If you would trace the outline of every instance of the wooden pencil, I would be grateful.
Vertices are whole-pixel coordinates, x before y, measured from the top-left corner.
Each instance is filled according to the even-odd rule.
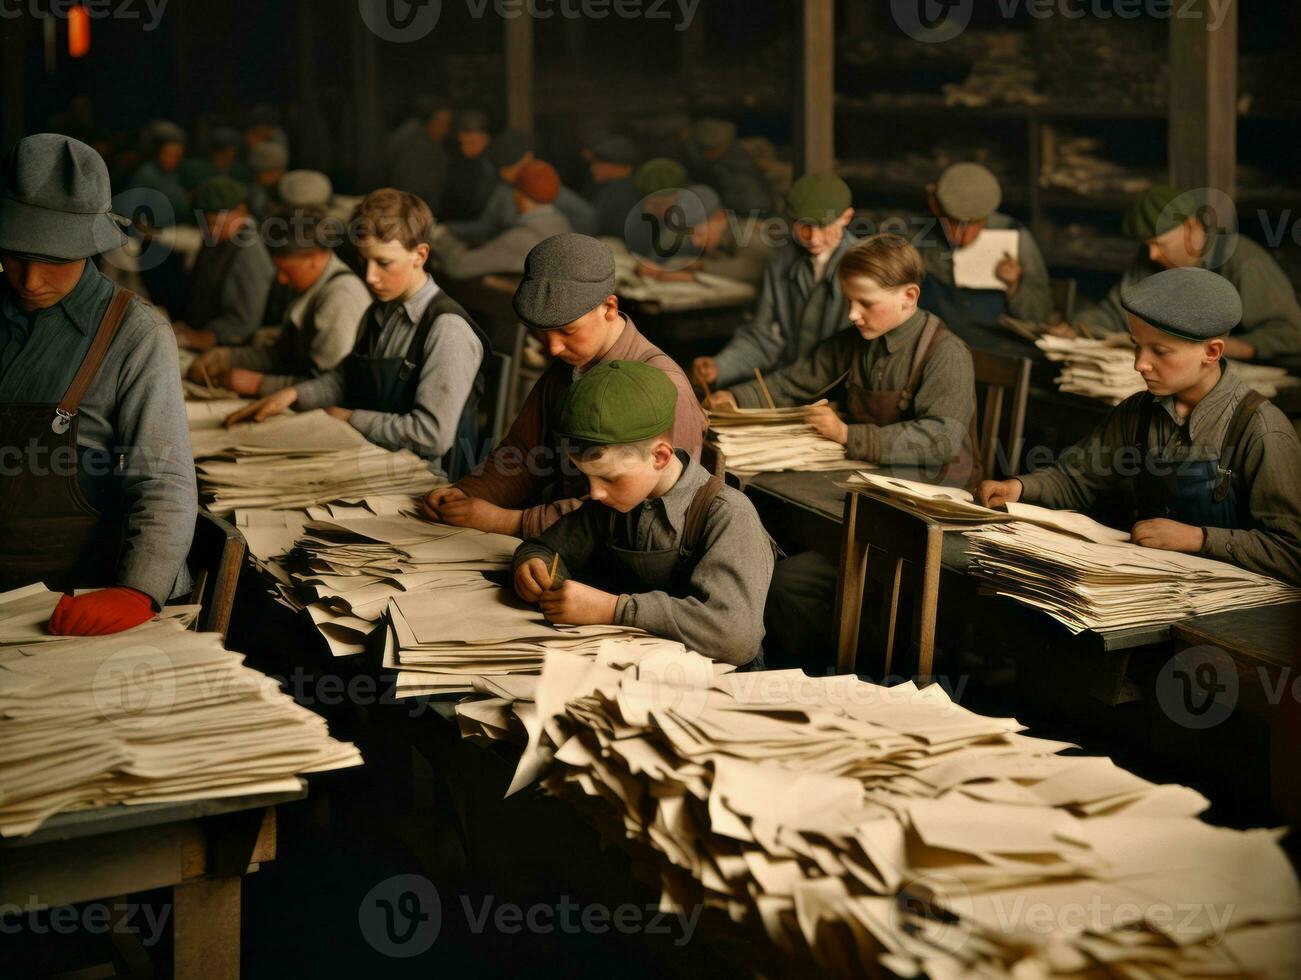
[[[548,589],[549,591],[554,589],[560,556],[558,552],[554,552],[549,568],[548,579]]]
[[[770,409],[775,409],[776,405],[767,386],[760,369],[756,367],[754,373],[764,395]]]

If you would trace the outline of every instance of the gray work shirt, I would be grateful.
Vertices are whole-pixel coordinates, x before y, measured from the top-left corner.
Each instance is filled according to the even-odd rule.
[[[1021,282],[1017,293],[1007,299],[1007,311],[1014,317],[1035,322],[1044,322],[1054,310],[1047,266],[1037,242],[1029,230],[1004,214],[995,211],[986,221],[985,230],[1018,230],[1018,261],[1022,270]],[[930,235],[936,240],[919,243],[927,275],[948,286],[954,286],[953,250],[937,223]]]
[[[883,427],[850,418],[847,453],[850,458],[886,464],[940,466],[959,454],[967,440],[976,405],[973,361],[968,347],[951,332],[937,342],[913,399],[914,418]],[[854,328],[846,329],[818,347],[809,357],[764,378],[777,406],[807,405],[844,375],[849,385],[880,392],[902,391],[907,385],[928,314],[919,308],[907,321],[880,337],[868,341]],[[756,380],[730,389],[740,407],[753,408],[767,404]]]
[[[1205,528],[1205,542],[1201,554],[1301,586],[1301,444],[1290,421],[1274,404],[1268,403],[1260,407],[1249,422],[1238,457],[1241,461],[1240,486],[1245,487],[1252,524],[1250,529]],[[1066,453],[1057,464],[1020,477],[1023,502],[1087,511],[1102,490],[1124,483],[1139,461],[1123,457],[1120,452],[1133,453],[1145,394],[1140,392],[1116,406],[1091,434]],[[1146,445],[1169,461],[1219,459],[1230,421],[1239,402],[1250,390],[1229,365],[1214,388],[1196,405],[1185,421],[1178,418],[1173,397],[1157,399],[1166,410],[1153,412]]]
[[[679,582],[647,582],[647,591],[619,595],[613,622],[682,642],[688,648],[719,661],[740,665],[748,664],[759,652],[764,634],[763,611],[774,566],[773,546],[752,504],[739,490],[724,486],[707,512],[704,530],[691,571]],[[558,580],[574,577],[607,591],[611,584],[583,577],[613,546],[645,553],[680,548],[686,513],[698,489],[709,479],[709,473],[680,450],[676,454],[684,469],[676,484],[661,498],[648,500],[625,516],[591,500],[516,549],[514,568],[535,557],[549,564],[554,554],[560,553]]]
[[[442,474],[442,458],[453,448],[460,417],[487,352],[469,324],[459,315],[445,314],[435,318],[426,343],[424,361],[412,410],[405,414],[358,410],[351,413],[350,424],[373,442],[389,450],[410,449],[431,463],[431,470]],[[404,357],[427,307],[441,290],[428,276],[423,287],[406,302],[374,303],[365,319],[381,325],[375,357]],[[294,408],[303,411],[347,404],[347,393],[342,365],[323,375],[295,386],[299,396]]]
[[[523,274],[525,261],[532,248],[547,238],[572,231],[570,223],[563,213],[553,205],[543,205],[514,218],[510,227],[479,247],[471,248],[452,234],[447,233],[436,236],[432,246],[443,272],[452,279],[463,280],[493,274]]]
[[[193,535],[197,512],[196,480],[176,346],[170,326],[148,304],[133,300],[79,409],[77,435],[78,447],[126,455],[122,486],[127,524],[126,544],[116,583],[147,594],[160,606],[170,597],[189,591],[189,575],[185,563]],[[115,286],[89,262],[75,289],[51,309],[24,313],[6,284],[0,283],[0,401],[56,404],[64,396],[89,348],[114,292]]]
[[[475,220],[448,222],[446,228],[459,239],[471,245],[483,244],[512,226],[519,217],[514,200],[514,187],[501,181],[494,189],[481,215]],[[594,205],[569,188],[562,185],[553,206],[567,218],[573,231],[594,236],[598,231],[598,215]]]

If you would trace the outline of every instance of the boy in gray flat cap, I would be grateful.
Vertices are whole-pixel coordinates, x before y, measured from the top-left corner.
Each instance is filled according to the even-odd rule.
[[[91,147],[62,135],[42,134],[21,139],[0,166],[0,420],[6,464],[0,476],[0,592],[41,582],[60,590],[99,590],[60,600],[49,628],[57,634],[96,635],[120,632],[151,618],[167,599],[190,589],[186,560],[198,513],[195,478],[175,344],[165,320],[101,274],[91,259],[123,244],[121,224],[110,212],[112,195],[106,165]]]
[[[1007,315],[1042,323],[1053,312],[1047,267],[1035,239],[1023,225],[998,210],[1004,196],[997,178],[989,169],[977,163],[958,163],[946,169],[930,192],[930,208],[939,225],[939,231],[919,246],[925,260],[927,277],[919,304],[939,317],[963,339],[978,347],[987,341],[1000,316]],[[965,288],[955,284],[954,251],[974,245],[985,230],[1013,230],[1017,232],[1017,256],[1005,255],[992,272],[1007,290]]]
[[[1136,349],[1135,366],[1149,389],[1125,400],[1085,439],[1053,466],[1014,480],[982,482],[976,496],[989,507],[1019,500],[1086,511],[1104,490],[1124,486],[1131,476],[1135,519],[1130,540],[1145,547],[1204,555],[1301,586],[1301,445],[1290,422],[1279,409],[1246,386],[1223,358],[1226,336],[1241,320],[1243,304],[1229,281],[1205,269],[1185,268],[1164,271],[1126,288],[1121,296]]]
[[[682,243],[680,256],[668,268],[646,260],[639,263],[637,271],[642,276],[663,281],[697,281],[699,273],[738,280],[757,287],[772,256],[769,238],[760,219],[737,214],[725,208],[719,194],[707,185],[695,184],[678,194],[676,202],[682,213],[682,223],[689,231],[690,238]]]

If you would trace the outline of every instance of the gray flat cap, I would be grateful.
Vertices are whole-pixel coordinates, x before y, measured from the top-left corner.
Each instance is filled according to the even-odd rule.
[[[525,133],[515,130],[505,130],[494,137],[487,151],[487,156],[492,165],[498,168],[512,166],[519,163],[528,154],[534,152],[533,140]]]
[[[537,329],[553,329],[566,326],[590,312],[615,292],[615,257],[608,246],[594,238],[576,233],[565,233],[548,238],[534,247],[526,258],[524,277],[515,294],[513,303],[516,313],[525,324]]]
[[[685,211],[685,226],[693,228],[704,223],[714,214],[723,209],[720,195],[711,187],[704,184],[693,184],[678,196],[678,202]]]
[[[627,137],[617,136],[608,136],[593,144],[591,148],[592,156],[597,160],[604,163],[633,166],[637,163],[639,157],[636,145]]]
[[[125,220],[111,214],[112,196],[108,169],[100,155],[88,145],[64,135],[38,134],[23,138],[11,149],[0,166],[0,249],[34,260],[57,263],[72,262],[111,251],[127,241],[122,229]]]
[[[158,120],[148,124],[144,132],[144,138],[150,150],[155,150],[169,143],[184,143],[188,141],[185,130],[175,123],[165,120]]]
[[[308,206],[327,207],[333,196],[333,188],[330,179],[322,172],[311,170],[294,170],[283,175],[277,183],[277,196],[283,204],[293,207],[304,207]]]
[[[251,147],[248,152],[247,159],[248,166],[255,172],[273,171],[287,167],[289,162],[289,150],[287,145],[277,140],[266,140]]]
[[[456,113],[454,120],[454,129],[455,133],[475,132],[479,131],[487,132],[489,127],[488,119],[486,113],[476,109],[463,109]]]
[[[1161,331],[1186,340],[1203,341],[1224,335],[1232,331],[1242,320],[1242,301],[1237,289],[1226,279],[1212,271],[1195,267],[1166,270],[1131,285],[1121,285],[1121,303],[1126,310]]]
[[[976,163],[958,163],[947,168],[941,176],[936,186],[936,197],[941,209],[948,217],[961,221],[982,221],[997,210],[1002,200],[1002,191],[998,179],[988,168]]]
[[[736,125],[730,121],[714,118],[706,118],[698,121],[694,126],[692,132],[692,138],[701,149],[707,152],[715,152],[727,149],[734,142],[737,131]]]

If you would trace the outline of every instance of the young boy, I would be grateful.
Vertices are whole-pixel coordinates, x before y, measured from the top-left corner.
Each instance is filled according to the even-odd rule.
[[[514,308],[521,321],[532,329],[553,360],[526,399],[509,432],[478,469],[452,487],[433,491],[425,501],[426,514],[443,523],[526,537],[539,535],[562,515],[578,508],[586,491],[585,481],[563,452],[554,420],[563,394],[578,379],[601,364],[616,360],[635,360],[652,366],[667,376],[678,392],[671,442],[698,460],[707,421],[680,366],[641,335],[627,315],[620,312],[615,294],[615,259],[609,247],[593,238],[572,233],[555,236],[535,247],[527,259],[524,278],[514,296]]]
[[[526,602],[538,602],[551,623],[580,625],[613,624],[639,628],[681,642],[691,649],[725,663],[759,666],[763,631],[762,605],[773,571],[773,548],[752,505],[743,494],[711,476],[670,441],[679,391],[662,371],[641,361],[615,361],[594,368],[564,394],[555,422],[573,460],[589,481],[591,495],[584,505],[517,549],[513,562],[515,592]],[[555,579],[549,575],[552,558],[559,554]]]
[[[1058,464],[1017,479],[981,483],[976,497],[988,507],[1019,501],[1086,511],[1102,491],[1122,486],[1131,475],[1135,517],[1130,539],[1141,546],[1204,555],[1301,586],[1301,442],[1282,411],[1248,388],[1223,360],[1226,336],[1242,319],[1242,301],[1230,281],[1205,269],[1180,268],[1161,272],[1122,288],[1121,299],[1136,348],[1135,366],[1149,389],[1125,400]]]
[[[845,253],[838,270],[852,326],[819,346],[809,357],[766,378],[773,400],[779,405],[802,404],[841,388],[850,419],[847,424],[830,406],[809,407],[805,419],[824,436],[846,446],[849,457],[886,465],[922,468],[928,477],[971,486],[977,480],[974,375],[970,351],[937,317],[917,306],[925,271],[918,251],[900,235],[878,235],[861,241]],[[817,552],[805,552],[778,563],[766,613],[774,663],[817,670],[832,665],[832,626],[837,573],[833,565]],[[709,403],[757,407],[765,403],[756,381],[714,394]]]
[[[786,215],[793,225],[792,240],[774,254],[763,275],[758,302],[752,317],[715,358],[699,357],[692,364],[692,376],[696,383],[727,386],[753,376],[756,368],[766,372],[789,365],[807,356],[822,342],[842,329],[846,321],[846,307],[836,271],[843,256],[858,239],[846,230],[853,217],[852,196],[848,185],[834,173],[808,174],[795,183],[786,198]]]
[[[428,206],[413,194],[387,188],[370,193],[357,207],[351,226],[366,266],[366,282],[375,300],[364,318],[354,351],[334,370],[271,395],[229,416],[227,425],[247,419],[259,422],[294,407],[300,410],[322,408],[361,431],[371,441],[389,450],[408,449],[430,461],[432,469],[454,477],[466,471],[477,448],[477,402],[483,391],[482,365],[491,345],[464,309],[444,294],[425,271],[433,218]]]
[[[739,215],[725,208],[717,191],[707,185],[697,184],[686,189],[678,201],[683,213],[683,224],[690,229],[689,249],[684,242],[683,258],[691,260],[686,268],[665,268],[649,262],[642,262],[637,269],[641,275],[663,281],[697,281],[698,274],[714,275],[746,282],[758,288],[772,255],[761,221],[753,217]]]
[[[329,241],[332,225],[320,208],[280,208],[263,224],[263,235],[277,273],[277,282],[293,295],[277,340],[270,348],[218,347],[202,354],[191,367],[189,378],[200,383],[210,381],[244,395],[266,396],[332,370],[354,349],[358,328],[372,302],[364,283],[332,252]]]

